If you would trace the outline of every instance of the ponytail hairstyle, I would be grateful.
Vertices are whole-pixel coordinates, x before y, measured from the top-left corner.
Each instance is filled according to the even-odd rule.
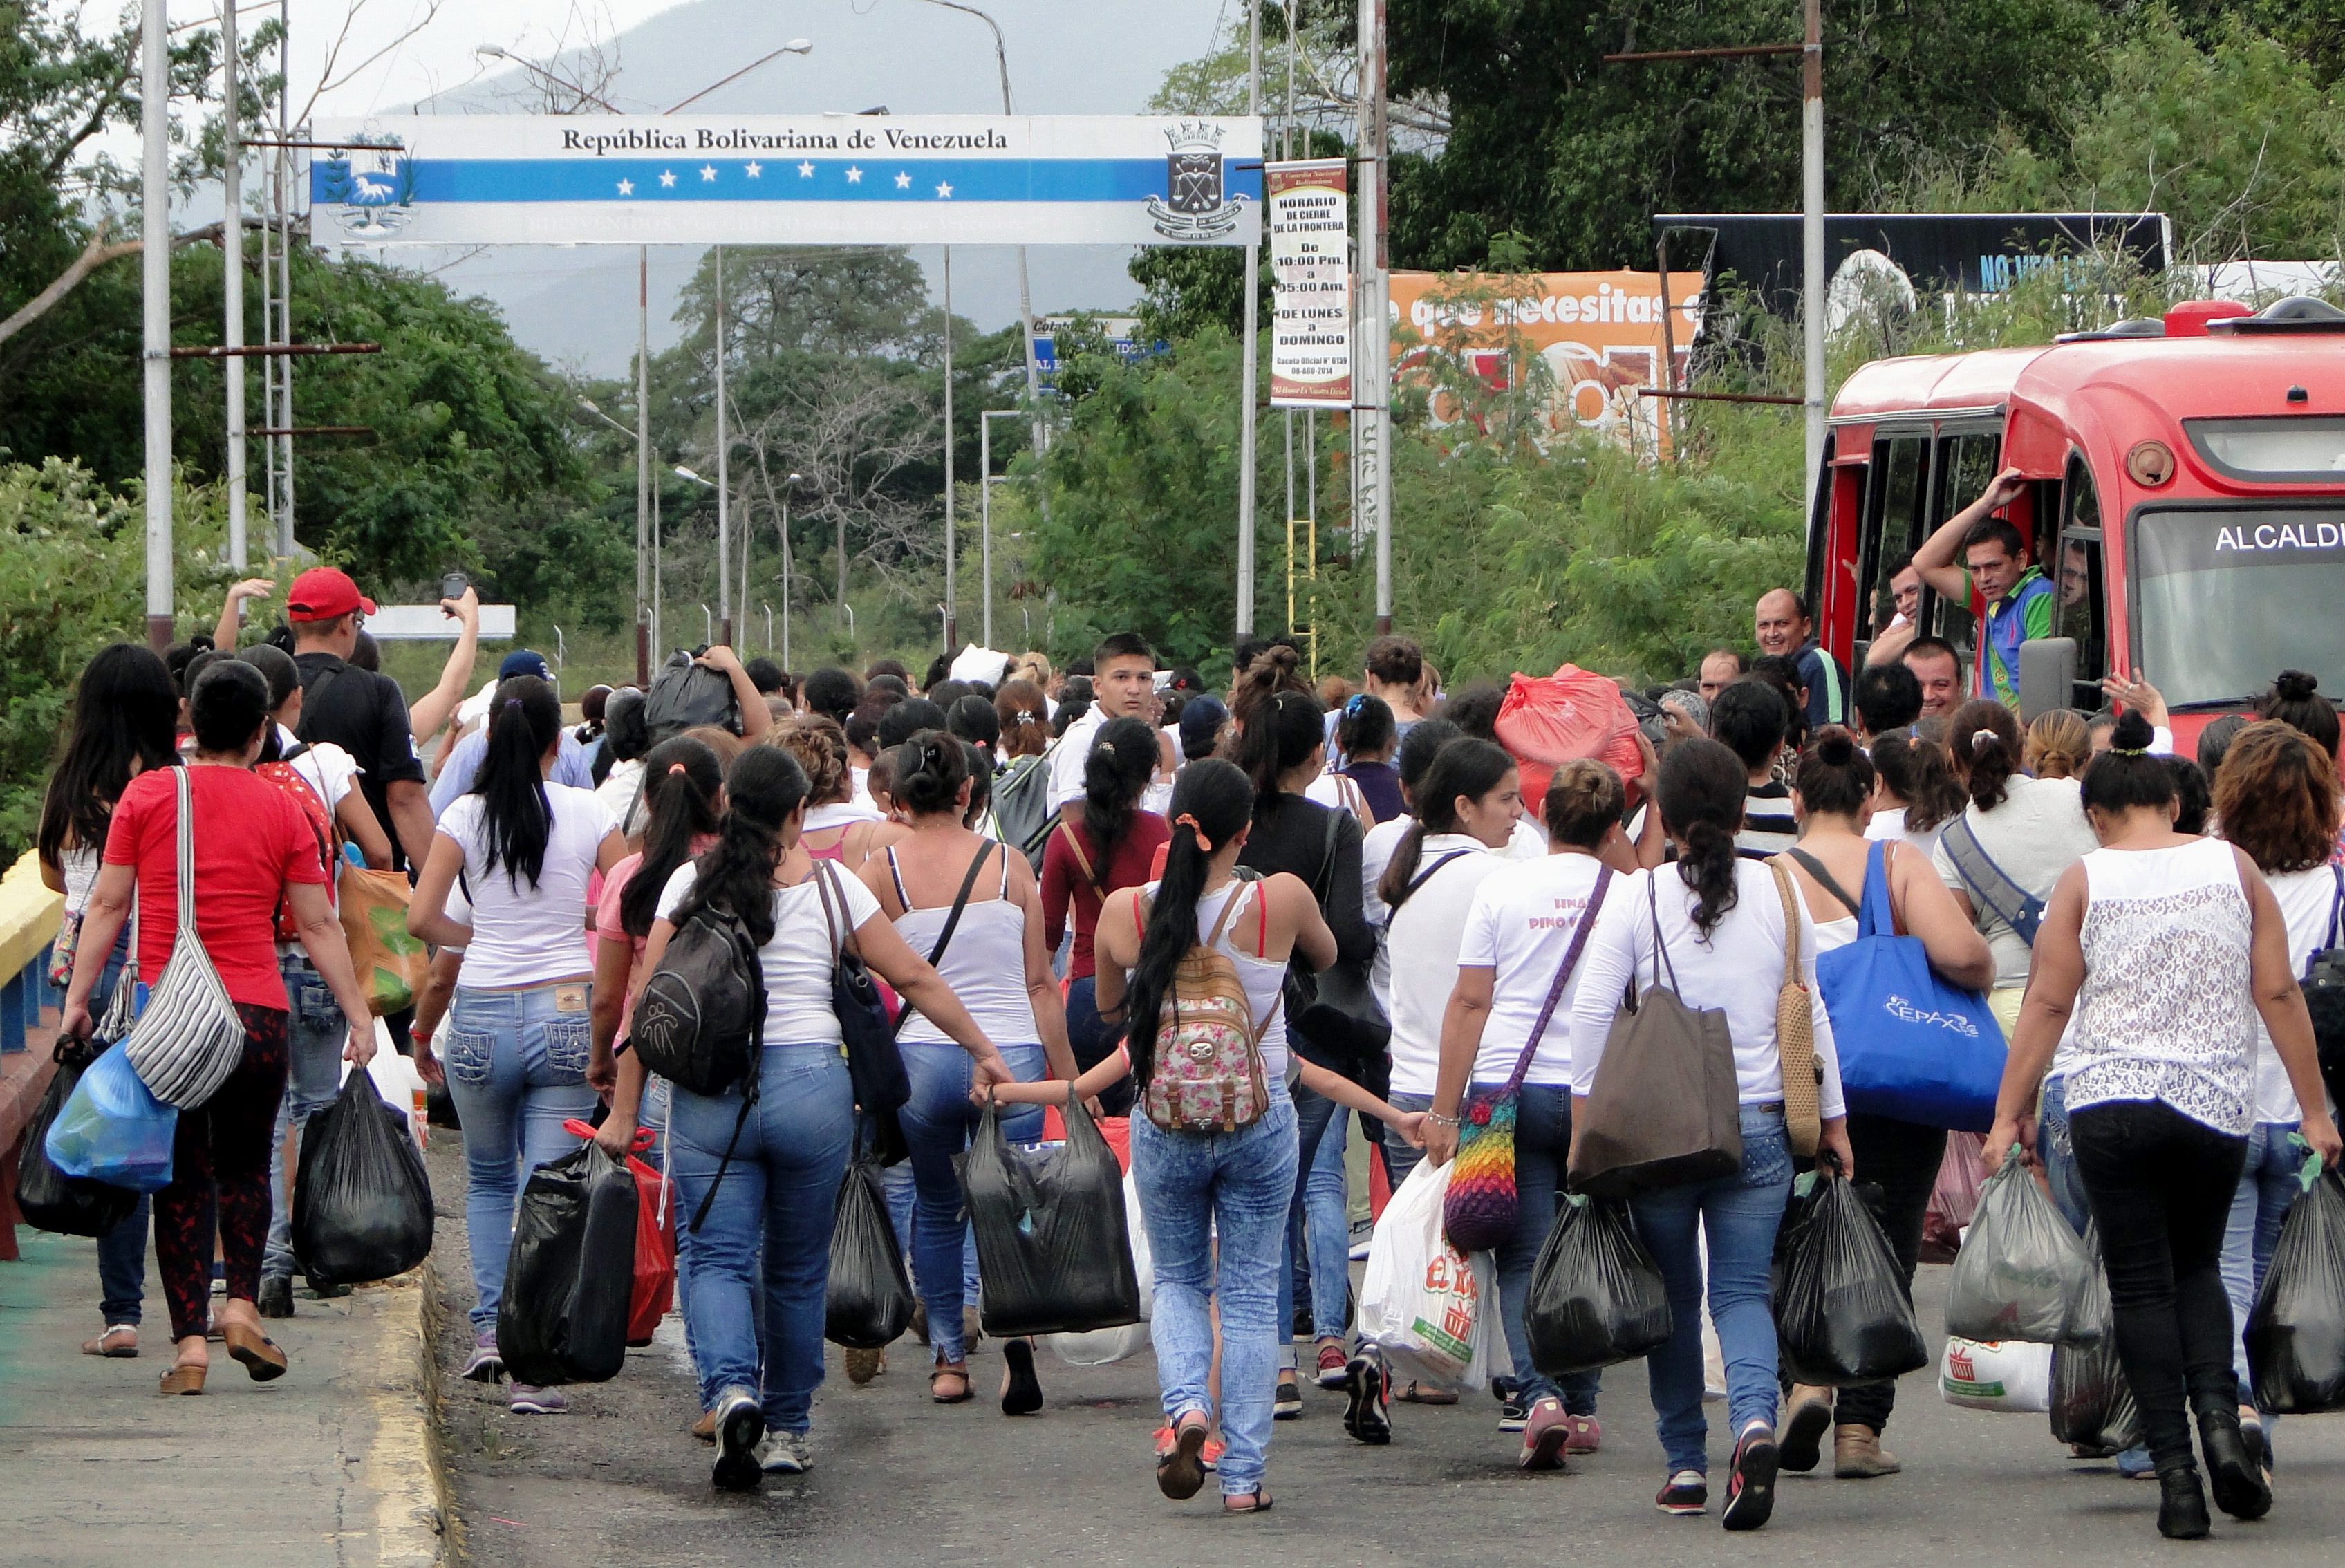
[[[1287,687],[1273,690],[1242,689],[1235,714],[1240,728],[1232,759],[1245,772],[1254,789],[1254,810],[1259,820],[1268,820],[1278,809],[1283,799],[1279,779],[1311,758],[1325,743],[1324,712],[1315,697],[1306,690]],[[1278,648],[1258,659],[1248,682],[1284,654],[1291,660],[1292,650]]]
[[[484,873],[503,863],[510,884],[517,891],[524,875],[533,890],[538,884],[553,822],[541,759],[558,742],[562,728],[561,706],[551,684],[534,676],[516,676],[500,683],[492,696],[485,750],[471,792],[482,799],[480,826]]]
[[[1378,882],[1377,896],[1396,913],[1411,895],[1425,838],[1429,834],[1458,832],[1456,802],[1461,797],[1476,800],[1496,789],[1517,766],[1510,755],[1495,743],[1462,737],[1442,746],[1415,792],[1416,812]]]
[[[648,937],[661,892],[675,870],[692,857],[692,839],[718,832],[722,821],[717,804],[725,779],[715,749],[690,736],[677,736],[655,748],[645,759],[644,802],[646,816],[641,860],[622,893],[619,905],[620,924],[629,936],[639,940]]]
[[[1974,698],[1956,708],[1948,724],[1949,747],[1958,770],[1964,777],[1970,799],[1983,813],[2001,805],[2007,797],[2008,779],[2018,770],[2023,749],[2019,728],[2009,708],[1997,700]]]
[[[1438,753],[1447,744],[1466,735],[1459,726],[1447,718],[1428,718],[1416,723],[1401,743],[1396,760],[1400,785],[1405,799],[1414,807],[1416,792]]]
[[[1892,733],[1875,739],[1870,754],[1880,783],[1904,806],[1907,830],[1925,834],[1962,813],[1967,799],[1964,785],[1956,776],[1944,746],[1939,741]]]
[[[1126,1013],[1126,1047],[1135,1082],[1144,1085],[1150,1077],[1158,1023],[1179,962],[1199,941],[1197,905],[1212,858],[1248,826],[1254,807],[1254,789],[1244,770],[1215,758],[1192,762],[1180,772],[1171,805],[1172,825],[1162,877],[1146,911],[1138,958],[1131,977]]]
[[[1004,682],[994,693],[993,705],[1000,728],[1000,755],[1006,760],[1027,756],[1041,757],[1051,739],[1050,709],[1041,687],[1029,678],[1014,677]]]
[[[838,721],[823,713],[809,713],[772,729],[764,744],[785,751],[797,762],[806,779],[809,804],[818,806],[849,799],[852,789],[848,736]]]
[[[2340,748],[2340,721],[2334,705],[2319,694],[2316,676],[2294,669],[2281,671],[2271,688],[2257,703],[2255,713],[2259,718],[2276,719],[2299,728],[2335,758]]]
[[[2091,736],[2082,717],[2071,709],[2056,709],[2041,714],[2027,727],[2024,756],[2028,771],[2037,778],[2062,779],[2077,777],[2092,757]]]
[[[1821,728],[1800,758],[1793,784],[1807,812],[1853,817],[1872,797],[1875,778],[1874,765],[1847,728],[1834,725]]]
[[[945,813],[959,815],[959,789],[970,778],[967,743],[941,729],[920,729],[892,749],[888,789],[892,801],[918,818]]]
[[[963,826],[974,830],[984,819],[990,806],[992,785],[992,774],[990,756],[977,743],[964,740],[964,746],[969,772],[970,792],[968,809],[962,819]]]
[[[2094,759],[2083,775],[2081,803],[2086,809],[2115,814],[2137,808],[2165,808],[2177,800],[2176,780],[2161,757],[2148,754],[2154,729],[2140,713],[2130,710],[2117,718],[2110,748]]]
[[[1102,726],[1085,764],[1082,828],[1091,846],[1092,887],[1104,891],[1111,860],[1129,829],[1141,797],[1151,783],[1159,759],[1158,732],[1143,719],[1123,717]]]
[[[783,836],[786,823],[807,800],[807,775],[789,753],[778,748],[757,746],[746,748],[726,773],[726,809],[722,819],[719,841],[698,859],[695,883],[672,918],[678,926],[699,910],[711,909],[736,916],[759,949],[772,942],[775,927],[772,876],[788,845]]]
[[[1736,835],[1742,824],[1749,770],[1733,750],[1708,738],[1689,738],[1670,748],[1662,756],[1654,796],[1665,827],[1682,845],[1676,864],[1679,877],[1699,898],[1691,918],[1705,940],[1738,902]]]
[[[1336,745],[1347,759],[1370,757],[1387,751],[1395,743],[1396,723],[1390,706],[1374,695],[1363,694],[1349,697],[1343,705],[1335,733]]]
[[[1617,771],[1596,759],[1577,759],[1554,769],[1542,803],[1542,815],[1551,840],[1581,849],[1597,850],[1612,828],[1623,822],[1626,807],[1625,785]]]

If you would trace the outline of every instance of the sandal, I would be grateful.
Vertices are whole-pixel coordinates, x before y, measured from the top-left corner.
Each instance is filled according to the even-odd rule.
[[[1225,1494],[1223,1501],[1224,1515],[1240,1516],[1272,1511],[1273,1500],[1264,1488],[1258,1487],[1251,1493]],[[1241,1506],[1237,1505],[1241,1499],[1252,1499]]]
[[[288,1369],[288,1361],[282,1350],[257,1329],[231,1321],[223,1327],[223,1338],[231,1358],[245,1367],[253,1381],[265,1382],[282,1376]]]
[[[957,1363],[937,1362],[929,1376],[931,1400],[934,1403],[948,1405],[967,1402],[974,1397],[964,1361]]]
[[[1157,1457],[1155,1471],[1160,1492],[1170,1500],[1185,1501],[1201,1490],[1205,1473],[1202,1460],[1209,1426],[1202,1410],[1186,1410],[1175,1422],[1171,1444]]]
[[[198,1395],[203,1393],[209,1363],[177,1362],[161,1376],[158,1392],[161,1396]]]
[[[1413,1381],[1393,1397],[1403,1402],[1432,1406],[1455,1406],[1460,1401],[1457,1392]]]
[[[127,1324],[107,1325],[99,1337],[82,1342],[81,1354],[113,1359],[135,1359],[138,1354],[137,1326]]]

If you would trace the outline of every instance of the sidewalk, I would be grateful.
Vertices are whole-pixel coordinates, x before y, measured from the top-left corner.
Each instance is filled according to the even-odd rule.
[[[421,1272],[323,1302],[297,1287],[297,1318],[268,1326],[290,1359],[289,1374],[267,1385],[251,1382],[215,1343],[208,1390],[200,1397],[163,1399],[155,1390],[169,1359],[168,1325],[150,1251],[142,1354],[134,1360],[82,1357],[77,1347],[98,1329],[95,1242],[17,1227],[22,1260],[0,1266],[0,1557],[23,1568],[426,1568],[441,1560],[439,1491],[429,1457],[421,1363],[426,1289]]]

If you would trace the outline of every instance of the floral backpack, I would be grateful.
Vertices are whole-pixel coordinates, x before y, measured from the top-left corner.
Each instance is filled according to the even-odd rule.
[[[1203,1135],[1230,1133],[1252,1125],[1268,1111],[1269,1093],[1260,1044],[1280,1003],[1257,1025],[1242,977],[1231,959],[1216,945],[1245,892],[1233,892],[1207,938],[1192,945],[1179,962],[1160,1012],[1151,1072],[1141,1103],[1150,1121],[1166,1131]],[[1257,888],[1254,900],[1258,916],[1257,950],[1266,942],[1267,910]],[[1144,894],[1141,911],[1143,926],[1149,911]]]
[[[305,745],[296,747],[279,760],[258,764],[252,770],[281,789],[300,809],[316,840],[330,901],[334,896],[337,873],[336,843],[339,830],[320,797],[306,777],[291,765],[310,748]],[[281,904],[277,912],[277,940],[289,942],[298,940],[299,929],[289,911]]]

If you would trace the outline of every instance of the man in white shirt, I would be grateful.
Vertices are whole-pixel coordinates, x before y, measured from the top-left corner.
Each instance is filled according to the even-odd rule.
[[[1135,717],[1152,721],[1156,657],[1148,642],[1136,632],[1119,632],[1100,642],[1093,657],[1093,705],[1068,728],[1051,755],[1050,797],[1051,806],[1071,820],[1079,813],[1084,794],[1084,768],[1101,728],[1113,718]],[[1171,743],[1159,734],[1162,767],[1168,771],[1178,765]]]

